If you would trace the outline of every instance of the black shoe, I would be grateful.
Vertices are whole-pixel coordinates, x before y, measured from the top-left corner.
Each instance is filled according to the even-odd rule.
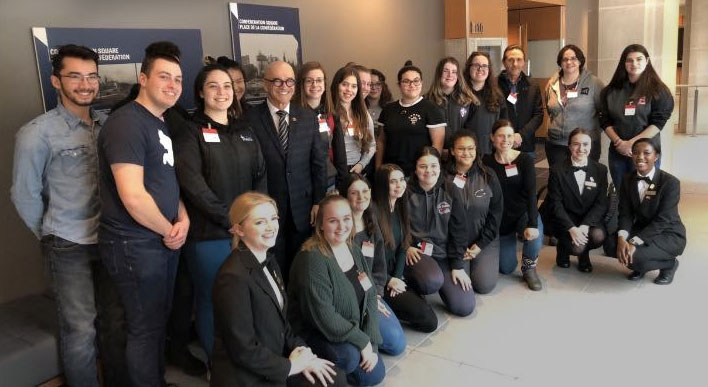
[[[644,277],[644,273],[636,271],[632,271],[627,277],[628,280],[633,281],[637,281]]]
[[[556,263],[558,267],[565,268],[569,268],[570,266],[569,255],[562,250],[565,250],[560,248],[562,247],[557,247],[556,259]]]
[[[170,348],[166,353],[166,357],[169,363],[181,369],[186,374],[192,376],[201,376],[207,373],[207,367],[203,362],[192,354],[186,346],[179,348]]]
[[[554,236],[550,236],[552,237],[549,237],[549,241],[548,242],[549,246],[556,246],[558,243],[558,238]]]
[[[593,267],[589,258],[589,255],[585,254],[584,254],[578,257],[578,270],[585,273],[589,273],[593,271]]]
[[[542,283],[537,273],[536,268],[530,268],[523,271],[523,278],[527,284],[529,288],[534,291],[540,291],[542,288]]]
[[[672,283],[675,273],[679,265],[679,261],[675,258],[675,263],[671,268],[667,269],[661,269],[659,274],[654,281],[655,284],[662,285],[667,285]]]

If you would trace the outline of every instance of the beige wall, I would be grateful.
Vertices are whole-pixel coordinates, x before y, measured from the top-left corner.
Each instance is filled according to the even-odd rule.
[[[204,53],[210,55],[231,54],[230,31],[227,4],[225,0],[141,0],[104,1],[70,0],[41,1],[37,0],[0,0],[0,47],[2,51],[3,70],[0,74],[0,166],[0,220],[0,302],[23,295],[42,291],[45,287],[38,244],[20,220],[9,200],[14,134],[21,125],[42,112],[42,106],[30,30],[32,26],[112,28],[201,28]],[[436,62],[443,54],[443,2],[438,0],[368,0],[346,1],[315,0],[271,1],[248,0],[248,3],[299,7],[304,60],[320,60],[331,75],[341,65],[354,60],[365,65],[380,68],[392,81],[405,59],[412,59],[424,72],[426,83],[432,75]]]

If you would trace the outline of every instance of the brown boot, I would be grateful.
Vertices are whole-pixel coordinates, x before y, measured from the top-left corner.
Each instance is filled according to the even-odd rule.
[[[535,266],[534,268],[530,268],[523,271],[523,278],[526,282],[529,288],[534,291],[540,291],[542,288],[542,283],[538,275]]]

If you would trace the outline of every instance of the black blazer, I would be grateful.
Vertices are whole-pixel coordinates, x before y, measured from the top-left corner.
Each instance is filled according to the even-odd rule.
[[[268,193],[277,203],[279,212],[283,217],[290,209],[296,229],[301,233],[310,230],[310,208],[324,198],[327,186],[326,158],[328,153],[327,146],[320,138],[316,117],[311,109],[304,108],[290,103],[288,146],[287,156],[283,150],[271,115],[266,102],[248,109],[248,118],[252,128],[258,138],[263,155],[266,161]]]
[[[551,168],[548,185],[548,208],[555,234],[565,232],[572,227],[581,225],[596,226],[602,226],[605,215],[608,209],[607,189],[608,185],[607,178],[607,167],[591,159],[588,160],[585,184],[582,195],[580,194],[570,159],[567,159]]]
[[[295,337],[286,318],[287,306],[287,297],[284,288],[280,290],[284,301],[284,307],[280,308],[275,294],[256,257],[245,247],[241,245],[231,253],[218,272],[213,288],[213,296],[215,336],[211,382],[211,387],[256,386],[285,386],[290,369],[289,354],[296,347],[306,345],[302,339]],[[269,257],[273,265],[278,266],[273,257]],[[277,276],[283,279],[278,269]]]
[[[686,231],[678,212],[678,205],[680,197],[680,181],[672,175],[657,168],[652,183],[646,191],[655,193],[646,195],[641,204],[639,200],[637,173],[633,172],[626,175],[621,183],[619,198],[619,230],[625,230],[629,232],[629,237],[638,236],[647,245],[655,245],[673,256],[677,256],[682,254],[686,244]]]

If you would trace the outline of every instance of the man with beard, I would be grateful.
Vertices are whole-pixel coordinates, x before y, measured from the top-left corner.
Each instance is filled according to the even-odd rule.
[[[106,116],[89,108],[99,92],[98,55],[87,47],[70,44],[60,47],[52,59],[51,82],[59,97],[57,107],[34,119],[20,129],[16,136],[11,196],[16,209],[27,226],[41,242],[42,252],[51,276],[58,310],[60,349],[65,376],[70,386],[99,386],[96,362],[96,333],[97,303],[101,305],[100,328],[104,369],[103,375],[107,386],[126,385],[122,371],[123,355],[121,345],[108,345],[108,340],[120,340],[122,336],[109,334],[111,327],[120,323],[120,315],[115,319],[117,295],[104,267],[100,262],[97,244],[97,234],[100,208],[98,185],[97,137]]]

